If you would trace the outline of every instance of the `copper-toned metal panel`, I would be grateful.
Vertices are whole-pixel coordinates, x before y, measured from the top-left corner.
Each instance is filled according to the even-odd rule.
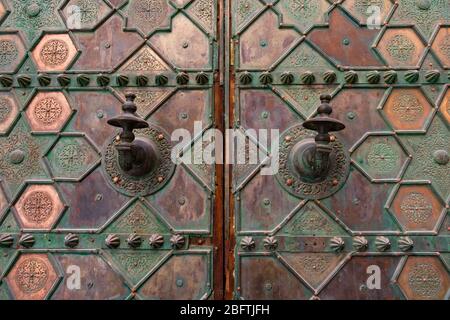
[[[14,72],[17,68],[24,57],[26,49],[20,36],[16,34],[0,34],[0,72]],[[1,16],[1,10],[0,13]]]
[[[52,296],[53,300],[101,300],[124,299],[129,295],[130,291],[123,283],[124,279],[118,274],[98,255],[72,254],[61,254],[54,256],[60,264],[64,274],[64,278]]]
[[[5,279],[15,299],[22,300],[42,300],[49,294],[56,281],[58,276],[54,267],[50,261],[47,254],[21,254],[8,274]]]
[[[427,257],[409,256],[398,278],[398,284],[408,299],[433,300],[445,298],[449,291],[450,285],[450,279],[447,271],[438,257]]]
[[[450,91],[448,88],[441,102],[440,107],[440,112],[444,117],[449,125],[450,123]]]
[[[209,263],[207,254],[187,254],[185,255],[177,255],[173,256],[154,274],[150,278],[141,288],[137,293],[147,299],[173,299],[177,300],[182,299],[205,299],[209,294],[211,283],[208,275]]]
[[[72,112],[71,108],[64,94],[60,92],[39,92],[33,99],[27,108],[26,114],[32,130],[35,131],[41,131],[45,132],[58,131],[64,126]]]
[[[66,70],[78,52],[70,36],[66,34],[52,34],[50,35],[45,35],[33,50],[32,55],[39,71],[49,72],[54,71],[62,71]]]
[[[300,300],[308,299],[312,294],[310,290],[303,286],[299,279],[294,276],[289,270],[273,257],[243,256],[239,258],[239,266],[240,270],[239,277],[239,283],[237,290],[242,298],[250,300],[268,300],[272,299],[277,300],[301,299]]]
[[[442,65],[446,68],[450,68],[450,28],[446,27],[441,27],[433,43],[432,48],[438,57]]]
[[[17,103],[12,93],[8,92],[2,92],[0,99],[0,133],[3,133],[7,131],[18,114],[19,112]]]
[[[350,260],[344,266],[325,287],[319,295],[320,299],[327,300],[341,299],[342,300],[395,300],[403,298],[399,294],[399,289],[392,281],[398,265],[401,259],[399,257],[385,256],[375,256],[365,257],[355,256]],[[370,277],[374,273],[373,269],[380,270],[379,274],[380,278],[379,286],[373,288],[374,282]],[[373,286],[368,288],[368,284]]]

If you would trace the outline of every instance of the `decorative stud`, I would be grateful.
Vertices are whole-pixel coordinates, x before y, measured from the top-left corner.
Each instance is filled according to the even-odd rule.
[[[204,72],[201,72],[196,75],[196,82],[201,85],[205,85],[208,84],[209,80],[208,74]]]
[[[255,246],[255,242],[252,237],[247,236],[242,239],[240,244],[241,248],[245,250],[250,251],[254,249],[256,245]]]
[[[285,72],[281,74],[280,79],[283,84],[288,85],[293,83],[294,81],[294,75],[290,72]]]
[[[78,246],[79,242],[79,236],[75,234],[71,233],[70,233],[65,237],[64,241],[65,245],[70,248],[74,248],[74,247]]]
[[[345,245],[345,244],[344,240],[340,237],[333,237],[330,241],[330,247],[333,251],[338,252],[342,251],[344,249]]]
[[[49,85],[50,85],[51,81],[51,77],[45,74],[42,74],[38,76],[38,81],[41,86],[45,86],[45,87]]]
[[[410,250],[413,248],[414,244],[412,239],[408,237],[400,237],[400,239],[398,241],[398,245],[401,250],[405,252]]]
[[[173,235],[172,235],[170,239],[170,242],[173,249],[178,249],[182,248],[185,243],[185,239],[184,236],[177,234]]]
[[[12,235],[8,234],[3,234],[1,235],[0,236],[0,246],[3,247],[11,247],[14,241],[14,239]]]
[[[138,75],[136,78],[136,85],[140,87],[142,87],[147,86],[147,85],[149,81],[148,77],[143,75]]]
[[[391,243],[389,238],[382,236],[376,237],[375,244],[378,251],[383,252],[389,250],[391,246]]]
[[[25,234],[20,237],[19,242],[20,245],[26,248],[31,248],[35,243],[35,239],[33,235],[31,234]]]
[[[65,87],[69,85],[70,85],[71,81],[71,78],[66,75],[59,75],[57,78],[58,83],[62,86]]]
[[[266,237],[264,240],[264,246],[266,250],[271,250],[269,251],[276,250],[278,246],[278,241],[275,237],[271,236],[270,237]]]
[[[430,70],[425,73],[425,80],[430,83],[436,83],[439,79],[440,78],[440,74],[439,70]]]
[[[251,83],[252,81],[252,76],[248,71],[244,71],[246,72],[241,73],[239,77],[240,83],[243,85],[247,85]]]
[[[270,72],[265,71],[259,76],[259,80],[261,84],[266,85],[271,84],[273,81],[273,77]]]
[[[355,71],[351,70],[346,72],[345,73],[344,78],[347,84],[353,84],[357,82],[358,80],[358,75]]]
[[[155,77],[155,81],[158,86],[162,86],[167,84],[168,82],[168,77],[164,75],[158,75]]]
[[[398,78],[397,72],[393,70],[392,70],[385,72],[383,76],[384,80],[387,84],[392,84],[396,82]]]
[[[325,83],[330,84],[334,83],[336,81],[337,77],[335,72],[331,70],[327,71],[325,71],[323,75],[323,79]]]
[[[381,72],[375,71],[371,71],[366,75],[367,81],[371,84],[375,84],[379,83],[381,78],[380,73]]]
[[[109,234],[105,240],[105,242],[106,246],[113,249],[119,247],[121,242],[119,236],[115,234]]]
[[[433,158],[436,163],[440,165],[446,165],[449,163],[450,159],[450,157],[447,151],[445,150],[437,150],[433,152]]]
[[[97,78],[97,84],[102,87],[108,86],[110,82],[110,80],[109,76],[105,75],[99,75]]]
[[[86,75],[82,75],[84,74],[77,76],[77,82],[81,87],[85,87],[89,85],[90,81],[90,78]]]
[[[189,75],[185,72],[181,72],[177,74],[176,78],[176,82],[180,85],[187,85],[189,82]]]
[[[27,87],[31,84],[32,80],[30,76],[24,75],[20,75],[17,77],[17,81],[20,87]]]
[[[164,239],[162,235],[158,234],[152,234],[149,239],[149,243],[152,248],[156,249],[160,248],[163,244],[164,243]]]
[[[129,77],[125,75],[118,75],[116,79],[116,81],[118,85],[118,86],[123,87],[128,85],[129,83]]]
[[[142,242],[142,237],[134,233],[127,238],[127,242],[129,246],[133,248],[137,248],[141,246]]]
[[[414,83],[418,81],[419,77],[419,71],[415,70],[410,70],[412,71],[407,71],[404,76],[405,80],[409,83]]]
[[[1,75],[0,78],[0,83],[1,83],[3,87],[11,87],[13,83],[13,78],[11,76],[5,75]]]
[[[313,73],[309,71],[303,73],[300,77],[301,82],[305,84],[309,85],[315,82],[315,77]]]
[[[353,238],[353,246],[355,250],[360,251],[365,251],[368,247],[368,242],[366,238],[362,236],[357,236]]]

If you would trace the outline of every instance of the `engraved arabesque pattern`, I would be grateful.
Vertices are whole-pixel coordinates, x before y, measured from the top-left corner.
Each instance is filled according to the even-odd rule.
[[[397,61],[404,62],[410,61],[412,59],[416,49],[414,42],[410,40],[407,36],[401,35],[396,35],[390,39],[387,45],[387,50],[392,58],[393,58]]]
[[[0,123],[4,121],[8,118],[10,114],[12,109],[11,104],[9,100],[2,97],[0,97]]]
[[[400,208],[402,216],[406,217],[410,222],[418,224],[422,223],[426,223],[432,215],[433,208],[431,203],[422,193],[418,192],[412,192],[405,197],[400,204]]]
[[[436,298],[442,286],[442,281],[438,271],[432,264],[425,263],[421,263],[415,265],[410,272],[408,276],[408,282],[410,287],[414,293],[421,297],[430,299],[431,298]]]
[[[51,214],[53,209],[53,202],[49,194],[45,192],[39,191],[35,191],[28,195],[24,202],[23,207],[23,211],[26,218],[34,223],[41,224],[47,221]]]
[[[416,121],[421,118],[424,112],[424,108],[419,101],[414,95],[408,94],[400,96],[393,106],[393,110],[397,117],[402,120],[406,122],[412,122]]]
[[[58,121],[62,113],[62,107],[60,103],[56,99],[52,97],[48,97],[43,99],[38,102],[34,110],[34,115],[38,121],[45,125],[50,125]]]
[[[18,56],[18,49],[14,41],[8,40],[1,40],[0,43],[0,65],[2,66],[11,64]]]
[[[69,48],[66,42],[58,39],[54,39],[45,43],[42,48],[40,54],[41,59],[45,65],[55,67],[64,64],[67,60],[69,56]]]
[[[46,264],[43,260],[36,258],[27,259],[20,263],[19,267],[18,265],[15,281],[20,290],[26,293],[34,293],[39,291],[44,288],[49,277],[49,270]]]

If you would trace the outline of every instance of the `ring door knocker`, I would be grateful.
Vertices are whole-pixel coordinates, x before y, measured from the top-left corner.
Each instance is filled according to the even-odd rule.
[[[348,154],[343,145],[335,136],[330,135],[330,132],[337,132],[345,129],[345,125],[339,121],[330,117],[333,110],[330,104],[331,99],[331,95],[323,95],[320,97],[321,103],[317,111],[318,115],[314,118],[306,121],[301,125],[293,126],[283,133],[280,148],[280,169],[277,175],[278,179],[285,189],[295,196],[308,199],[319,199],[327,197],[336,192],[345,182],[348,176],[350,167],[350,163]],[[318,133],[314,135],[313,131]]]

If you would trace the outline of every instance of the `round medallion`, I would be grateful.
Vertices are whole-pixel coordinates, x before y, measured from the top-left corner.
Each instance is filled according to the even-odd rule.
[[[8,65],[12,63],[18,56],[18,50],[16,45],[14,41],[8,40],[1,40],[0,43],[0,65]]]
[[[300,142],[307,140],[313,141],[315,134],[311,131],[304,129],[301,125],[297,125],[284,132],[280,139],[280,166],[277,178],[279,182],[288,192],[297,197],[308,199],[322,199],[330,196],[339,190],[346,181],[350,171],[350,163],[349,156],[343,144],[337,138],[329,145],[332,149],[330,156],[329,168],[326,176],[322,179],[316,181],[312,181],[302,176],[296,168],[295,162],[291,161],[292,157],[291,155],[294,148]]]
[[[436,150],[433,154],[433,158],[436,163],[440,165],[447,165],[449,162],[450,158],[448,152],[444,150]]]
[[[24,151],[19,149],[16,149],[9,154],[9,161],[13,164],[19,164],[23,162],[25,158],[26,155]]]
[[[34,17],[38,16],[41,11],[41,9],[38,3],[34,2],[33,2],[26,8],[26,12],[29,17]]]
[[[43,260],[36,258],[27,259],[21,263],[18,267],[16,276],[15,281],[20,290],[26,293],[34,293],[44,288],[45,285],[49,276],[49,270],[46,264]]]
[[[46,222],[50,216],[53,210],[53,202],[50,196],[47,192],[37,191],[27,196],[23,205],[23,212],[27,219],[38,224]]]
[[[416,3],[417,7],[422,10],[426,10],[430,9],[431,5],[431,1],[429,0],[417,0]]]
[[[54,39],[45,43],[41,49],[40,56],[43,62],[48,66],[58,66],[66,62],[69,55],[69,49],[68,45],[63,41],[58,39]]]
[[[428,263],[421,263],[414,266],[410,272],[408,278],[409,285],[413,292],[420,296],[424,298],[436,298],[440,291],[442,286],[442,281],[439,273],[433,265]]]
[[[132,176],[123,171],[120,166],[118,159],[118,153],[115,146],[118,142],[115,137],[105,146],[105,150],[102,161],[102,166],[107,176],[110,183],[115,189],[124,194],[131,196],[144,196],[155,193],[163,187],[170,179],[175,169],[175,165],[172,161],[171,156],[171,152],[172,148],[169,135],[163,130],[151,124],[150,128],[135,130],[136,140],[143,138],[149,139],[153,142],[159,157],[158,163],[155,167],[149,174],[142,176]]]

